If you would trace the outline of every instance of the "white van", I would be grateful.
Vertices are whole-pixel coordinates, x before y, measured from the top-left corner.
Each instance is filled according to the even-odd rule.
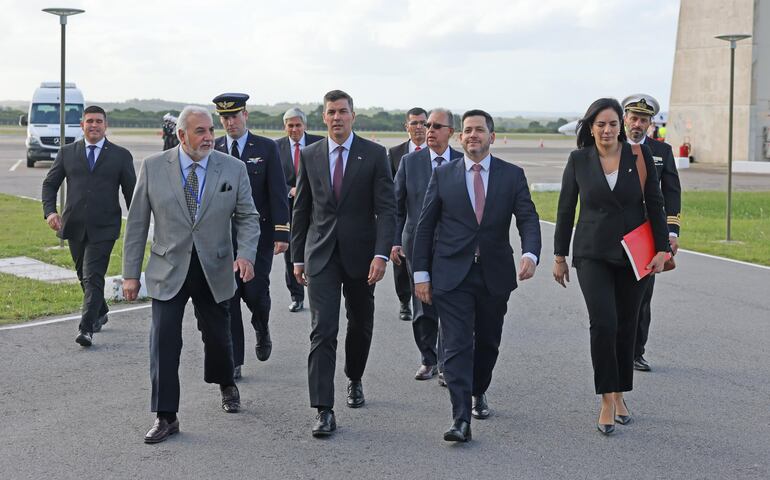
[[[22,116],[20,124],[27,127],[26,145],[27,149],[27,167],[34,167],[36,160],[51,160],[55,159],[59,149],[60,137],[60,82],[42,82],[39,88],[35,89],[28,116]],[[83,115],[84,105],[84,96],[74,83],[65,83],[65,143],[72,143],[83,137],[83,133],[80,124]]]

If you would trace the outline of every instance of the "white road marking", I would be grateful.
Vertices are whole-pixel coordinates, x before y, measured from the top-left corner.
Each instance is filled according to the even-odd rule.
[[[23,159],[19,159],[12,167],[8,170],[12,172],[16,170],[19,165],[23,162]]]
[[[73,315],[66,317],[37,321],[0,327],[0,331],[5,330],[12,330],[33,327],[52,324],[73,320],[80,319],[82,315]],[[109,315],[150,308],[152,304],[147,304],[116,310],[110,310]]]

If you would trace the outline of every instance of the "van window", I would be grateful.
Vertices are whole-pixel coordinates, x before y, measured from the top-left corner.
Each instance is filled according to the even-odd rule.
[[[60,120],[59,115],[59,104],[43,103],[38,103],[31,106],[30,124],[59,124]],[[71,125],[76,125],[80,123],[82,119],[83,105],[79,104],[65,104],[65,123]]]

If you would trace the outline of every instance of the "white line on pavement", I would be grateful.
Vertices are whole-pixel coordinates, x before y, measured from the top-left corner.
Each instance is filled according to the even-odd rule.
[[[80,314],[66,317],[32,322],[22,324],[18,324],[0,327],[0,331],[5,330],[12,330],[58,323],[82,318]],[[147,304],[116,310],[110,310],[109,315],[150,308],[152,304]]]
[[[23,159],[19,159],[12,167],[8,170],[12,172],[15,171],[18,166],[23,162]]]

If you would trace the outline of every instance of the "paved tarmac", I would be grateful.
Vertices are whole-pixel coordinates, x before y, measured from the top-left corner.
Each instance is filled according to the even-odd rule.
[[[258,362],[251,351],[255,336],[247,326],[247,359],[240,387],[244,411],[233,416],[220,410],[218,388],[202,382],[202,346],[189,305],[185,319],[181,374],[180,434],[159,445],[144,445],[141,438],[154,420],[149,411],[148,341],[149,308],[112,314],[102,333],[96,334],[94,347],[85,350],[74,343],[77,320],[0,331],[0,362],[4,365],[0,406],[1,470],[3,478],[284,478],[558,478],[763,479],[770,477],[770,365],[767,346],[770,342],[770,269],[683,252],[678,257],[678,269],[658,277],[648,355],[654,372],[636,375],[635,390],[626,396],[635,421],[607,439],[595,430],[599,402],[593,391],[586,310],[575,278],[565,291],[552,280],[548,253],[533,279],[523,283],[510,300],[499,360],[488,396],[494,413],[489,420],[473,421],[473,441],[466,445],[450,445],[440,438],[450,423],[449,394],[434,381],[417,382],[412,377],[419,361],[409,323],[397,320],[397,304],[390,272],[377,288],[374,340],[364,382],[367,406],[353,411],[344,405],[345,379],[342,370],[345,323],[342,317],[336,380],[338,431],[334,438],[318,440],[309,435],[315,412],[308,405],[306,362],[309,345],[309,311],[290,314],[280,258],[273,267],[273,355],[267,363]],[[545,251],[549,250],[554,228],[543,223]]]
[[[488,395],[493,414],[489,420],[473,421],[473,441],[465,445],[450,445],[440,438],[450,423],[449,394],[434,381],[418,382],[412,377],[420,361],[409,323],[398,320],[391,270],[377,288],[374,339],[364,382],[367,405],[354,411],[345,407],[345,378],[342,370],[345,320],[342,315],[336,378],[338,433],[330,439],[312,439],[310,432],[315,412],[309,408],[306,373],[310,326],[309,312],[289,313],[281,257],[275,260],[273,274],[273,355],[267,363],[258,362],[253,353],[254,335],[247,326],[247,359],[240,388],[244,410],[233,416],[220,411],[218,387],[202,382],[202,344],[190,306],[186,313],[180,371],[182,390],[180,411],[181,433],[158,445],[144,445],[141,438],[154,420],[149,411],[148,307],[114,313],[89,350],[75,345],[76,319],[12,329],[0,327],[0,363],[4,365],[0,391],[0,477],[10,479],[161,478],[543,478],[767,479],[770,475],[770,269],[681,251],[677,269],[657,278],[648,356],[654,371],[636,375],[635,390],[626,397],[635,421],[607,439],[595,429],[599,403],[593,389],[587,314],[575,277],[566,290],[554,283],[550,273],[553,226],[543,223],[544,259],[534,279],[525,282],[511,296],[498,364]],[[39,196],[39,186],[46,169],[21,166],[9,173],[19,146],[0,137],[0,192]],[[563,162],[572,145],[545,147],[542,168],[526,166],[530,181],[557,181],[561,170],[547,165]],[[139,159],[156,143],[127,137],[115,140],[131,148]],[[511,145],[511,154],[528,158],[538,146]]]

